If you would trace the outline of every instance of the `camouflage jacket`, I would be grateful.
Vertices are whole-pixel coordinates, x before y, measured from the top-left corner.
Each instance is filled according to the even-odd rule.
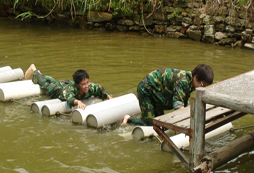
[[[145,84],[145,86],[152,94],[156,102],[160,102],[164,105],[165,109],[174,109],[178,108],[182,106],[187,106],[188,104],[188,100],[190,96],[190,93],[196,89],[192,86],[192,76],[191,72],[172,68],[161,68],[163,69],[158,69],[148,74],[143,80]]]
[[[57,82],[59,87],[61,87],[62,88],[59,94],[58,98],[62,100],[66,100],[69,107],[75,106],[74,105],[74,100],[77,99],[79,100],[88,98],[92,96],[98,97],[104,100],[105,99],[107,98],[108,94],[103,87],[102,88],[99,84],[91,83],[89,87],[89,91],[81,96],[79,94],[79,90],[76,86],[75,83],[69,80],[61,80]]]

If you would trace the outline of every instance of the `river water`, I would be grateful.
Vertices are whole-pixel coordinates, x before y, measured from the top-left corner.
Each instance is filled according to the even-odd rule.
[[[253,69],[254,62],[253,49],[234,49],[188,40],[149,37],[145,37],[135,33],[97,32],[66,28],[53,28],[41,25],[34,25],[2,19],[0,23],[0,67],[9,65],[13,68],[22,68],[24,73],[32,62],[41,72],[51,76],[58,80],[65,79],[72,79],[72,74],[78,69],[85,69],[89,74],[92,81],[100,84],[114,97],[130,93],[136,94],[136,86],[146,74],[158,68],[169,67],[187,70],[192,70],[197,64],[204,63],[209,65],[213,68],[216,82],[235,76]],[[134,126],[120,127],[113,127],[106,129],[93,129],[85,126],[73,124],[68,116],[50,117],[41,116],[29,110],[29,106],[34,102],[40,100],[47,100],[46,96],[42,95],[19,99],[13,103],[0,103],[0,129],[1,133],[0,154],[0,172],[18,172],[22,173],[33,172],[60,172],[123,173],[150,172],[154,173],[173,172],[189,172],[174,154],[161,151],[159,141],[155,139],[147,139],[143,141],[132,139],[129,135]],[[216,170],[216,172],[254,172],[254,157],[251,152],[250,155],[245,154],[233,160],[228,164]],[[206,141],[207,152],[218,149],[238,137],[253,129],[249,128],[223,134]],[[247,115],[233,122],[235,128],[247,126],[254,124],[252,115]],[[183,152],[188,156],[188,151]]]

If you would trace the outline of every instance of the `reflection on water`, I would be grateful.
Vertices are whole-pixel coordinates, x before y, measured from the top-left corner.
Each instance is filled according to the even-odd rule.
[[[192,70],[199,63],[209,64],[214,70],[215,82],[226,79],[253,69],[253,50],[243,49],[234,49],[196,42],[191,40],[181,40],[164,38],[144,37],[133,33],[97,32],[74,29],[52,28],[44,26],[32,25],[4,20],[0,20],[0,67],[9,65],[13,68],[21,68],[25,71],[32,62],[41,72],[52,76],[56,79],[72,79],[72,75],[78,68],[87,70],[92,81],[100,84],[114,97],[130,93],[136,94],[136,88],[138,84],[146,74],[158,68],[171,67],[188,70]],[[67,116],[55,117],[40,116],[30,111],[29,105],[35,101],[48,99],[46,96],[35,96],[21,99],[13,103],[0,103],[0,123],[1,137],[0,172],[111,172],[188,172],[175,156],[161,151],[159,143],[156,139],[147,139],[143,141],[132,139],[129,135],[134,126],[108,128],[104,131],[73,124]],[[219,148],[248,130],[243,130],[233,134],[229,133],[222,136],[222,140],[218,139],[214,142],[208,142],[207,149],[214,149]],[[246,116],[232,123],[237,127],[252,125],[252,116]],[[237,163],[240,169],[233,167],[219,168],[238,172],[243,167],[253,163],[253,158],[247,163]]]

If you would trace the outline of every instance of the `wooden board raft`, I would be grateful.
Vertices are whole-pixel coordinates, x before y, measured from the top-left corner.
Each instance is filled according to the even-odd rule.
[[[153,119],[154,126],[155,125],[156,125],[166,129],[170,129],[175,131],[184,133],[188,135],[189,135],[189,132],[188,132],[190,125],[190,106],[185,107],[185,108],[171,112],[161,116],[159,116]],[[227,115],[233,112],[232,110],[227,108],[221,107],[217,107],[213,105],[207,104],[206,107],[206,122],[208,122],[214,119],[219,119],[217,118],[224,116],[222,115]]]
[[[161,116],[159,116],[153,119],[154,129],[159,136],[164,140],[165,144],[169,147],[171,151],[173,151],[186,167],[190,170],[192,166],[190,168],[190,164],[194,163],[188,159],[174,143],[165,132],[165,131],[169,129],[180,133],[183,133],[189,136],[191,141],[192,139],[193,141],[193,129],[191,129],[191,116],[190,118],[191,112],[191,106],[189,106],[182,109],[174,111]],[[205,132],[203,133],[207,133],[240,117],[246,114],[223,107],[217,107],[213,105],[207,104],[206,105],[205,114],[206,112],[205,121],[206,125],[205,128]],[[199,126],[198,124],[195,126]]]

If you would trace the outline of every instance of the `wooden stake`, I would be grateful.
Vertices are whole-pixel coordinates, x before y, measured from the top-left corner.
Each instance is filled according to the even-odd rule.
[[[194,119],[194,140],[192,141],[193,151],[193,157],[194,166],[199,165],[204,154],[205,142],[205,121],[206,105],[202,100],[202,96],[205,91],[205,88],[202,88],[200,87],[196,89],[196,98],[195,102]]]

